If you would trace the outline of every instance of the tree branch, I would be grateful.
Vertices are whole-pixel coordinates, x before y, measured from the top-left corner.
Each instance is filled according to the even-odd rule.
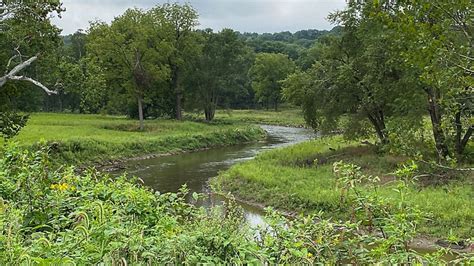
[[[7,78],[16,74],[33,63],[38,57],[37,55],[36,55],[21,63],[13,68],[6,76]]]
[[[16,66],[10,71],[5,75],[2,77],[0,77],[0,87],[1,87],[5,84],[7,80],[19,80],[28,81],[39,87],[45,91],[48,95],[55,94],[58,92],[50,90],[45,86],[41,83],[31,78],[23,76],[16,76],[16,74],[33,63],[38,57],[39,56],[34,56]],[[9,60],[8,65],[10,64],[14,57],[13,57]]]
[[[41,83],[40,82],[28,77],[22,76],[10,76],[9,79],[13,80],[17,80],[28,81],[41,88],[49,95],[53,94],[57,94],[57,91],[52,91],[50,90],[45,86]]]
[[[10,66],[12,61],[19,56],[17,55],[15,55],[11,57],[8,61],[5,72],[5,75],[8,75],[8,70]]]

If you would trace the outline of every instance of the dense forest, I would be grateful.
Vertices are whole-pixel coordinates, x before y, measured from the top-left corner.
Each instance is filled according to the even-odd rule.
[[[51,15],[61,16],[66,11],[60,0],[40,1],[10,1],[0,4],[0,264],[105,264],[109,265],[196,264],[399,264],[473,263],[473,238],[474,88],[474,3],[470,0],[379,0],[347,1],[345,8],[328,14],[332,30],[307,29],[294,32],[248,33],[226,28],[218,31],[199,27],[199,12],[190,3],[163,3],[147,9],[130,8],[109,22],[91,21],[88,27],[66,36],[51,21]],[[197,191],[185,187],[165,194],[139,177],[126,176],[126,163],[196,152],[189,164],[211,156],[198,153],[218,147],[266,142],[274,144],[257,149],[279,148],[238,160],[211,173]],[[241,206],[254,205],[264,213],[266,227],[257,230],[246,223]],[[224,198],[219,206],[198,207],[210,195]],[[435,243],[428,252],[412,246],[420,239]],[[287,135],[305,134],[302,144]],[[193,184],[193,177],[178,185]],[[210,169],[216,161],[201,164]],[[116,174],[107,174],[108,169],[121,170]],[[234,150],[219,157],[238,154]],[[176,162],[159,162],[166,167]],[[282,148],[281,143],[294,145]]]

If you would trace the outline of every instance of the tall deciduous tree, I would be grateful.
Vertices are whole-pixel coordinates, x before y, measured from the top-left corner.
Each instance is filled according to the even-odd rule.
[[[264,104],[267,108],[271,105],[273,105],[274,109],[278,111],[278,106],[281,101],[281,91],[282,87],[281,83],[287,76],[295,71],[296,67],[295,63],[284,54],[261,53],[256,56],[254,64],[249,72],[252,80],[252,86],[255,91],[255,94],[258,101]]]
[[[401,55],[405,60],[407,66],[415,73],[422,84],[421,89],[425,94],[426,108],[430,117],[435,145],[439,157],[442,161],[454,153],[461,158],[467,144],[471,138],[474,130],[473,112],[474,108],[474,39],[474,3],[470,0],[461,0],[455,1],[443,0],[431,1],[427,0],[413,1],[400,0],[390,4],[390,11],[382,10],[391,20],[387,25],[397,30],[399,45],[408,47]]]
[[[175,95],[175,119],[182,120],[182,104],[184,92],[181,79],[182,79],[183,72],[191,58],[197,54],[198,45],[193,31],[198,24],[198,15],[195,9],[191,5],[187,4],[181,5],[177,3],[167,3],[155,8],[155,12],[162,13],[165,19],[164,22],[169,33],[168,35],[168,39],[173,49],[168,58],[168,62],[171,72],[170,89]]]
[[[147,93],[153,89],[154,82],[167,80],[169,76],[169,70],[165,60],[168,58],[171,50],[170,44],[166,40],[166,36],[163,16],[158,13],[154,9],[147,12],[139,9],[129,9],[122,15],[118,17],[109,25],[102,23],[93,23],[89,31],[88,44],[88,53],[102,63],[107,72],[109,81],[115,81],[127,88],[127,91],[136,99],[141,131],[144,127],[144,103]]]
[[[333,130],[340,126],[341,119],[345,120],[344,130],[347,136],[354,137],[368,135],[370,127],[376,134],[381,143],[389,143],[387,120],[392,117],[419,113],[418,105],[420,96],[413,87],[418,86],[412,76],[403,69],[402,63],[398,58],[398,48],[394,46],[391,37],[378,17],[370,17],[374,7],[373,5],[361,5],[356,1],[349,1],[347,8],[330,16],[332,20],[342,26],[339,34],[323,38],[314,48],[317,54],[316,61],[306,73],[298,73],[288,78],[285,82],[285,96],[303,105],[305,116],[310,125],[319,130]],[[414,114],[410,118],[417,118]]]
[[[213,120],[218,103],[225,101],[233,94],[243,90],[247,79],[244,77],[248,71],[248,63],[251,52],[235,31],[229,29],[225,29],[218,33],[214,33],[209,29],[202,32],[203,42],[204,43],[201,55],[197,59],[193,71],[188,77],[190,86],[195,100],[204,111],[206,121]]]

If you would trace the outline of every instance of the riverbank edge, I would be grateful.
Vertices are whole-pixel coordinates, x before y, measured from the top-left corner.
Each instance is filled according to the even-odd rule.
[[[55,164],[62,166],[74,165],[77,172],[81,172],[88,168],[95,168],[100,171],[109,172],[122,169],[124,163],[129,161],[160,157],[200,151],[221,147],[240,145],[262,141],[267,135],[265,131],[258,125],[244,124],[228,129],[220,129],[210,132],[189,135],[165,137],[159,140],[154,140],[148,141],[144,140],[134,143],[116,143],[99,141],[91,139],[80,141],[67,141],[63,142],[54,140],[47,141],[42,143],[38,142],[27,147],[34,150],[43,144],[47,146]],[[95,148],[106,146],[106,150],[101,152],[96,152]],[[72,149],[77,149],[81,152],[75,153]],[[75,156],[74,160],[67,159]],[[85,146],[77,148],[80,144]]]

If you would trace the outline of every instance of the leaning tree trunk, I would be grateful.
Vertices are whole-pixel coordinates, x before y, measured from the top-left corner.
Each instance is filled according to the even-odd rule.
[[[455,118],[455,125],[456,131],[455,142],[456,154],[458,159],[461,159],[463,155],[466,146],[473,133],[474,129],[474,125],[470,125],[468,129],[466,131],[463,137],[463,130],[461,118],[461,111],[460,111],[456,113]]]
[[[438,158],[440,161],[444,160],[448,157],[449,153],[449,149],[446,143],[445,135],[441,124],[442,120],[442,116],[438,101],[440,96],[438,91],[430,87],[425,89],[428,97],[428,109],[430,116],[432,127],[433,136],[435,141],[435,146],[438,154]]]

